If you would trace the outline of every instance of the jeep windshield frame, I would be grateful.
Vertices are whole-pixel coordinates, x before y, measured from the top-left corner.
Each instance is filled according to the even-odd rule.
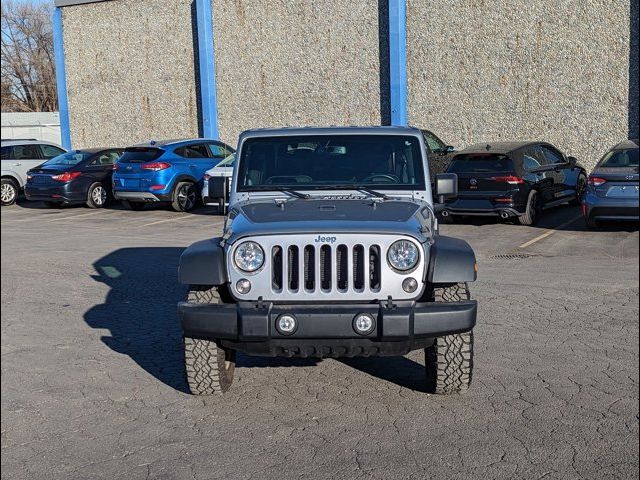
[[[425,166],[420,138],[412,135],[365,134],[326,134],[268,136],[248,138],[243,142],[237,164],[238,170],[236,192],[261,192],[289,190],[299,191],[320,190],[330,191],[343,189],[392,191],[397,190],[414,191],[425,190],[426,185]]]

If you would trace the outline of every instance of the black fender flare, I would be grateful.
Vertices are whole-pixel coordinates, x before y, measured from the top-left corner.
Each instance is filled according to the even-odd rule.
[[[179,261],[178,276],[180,284],[193,285],[209,285],[218,286],[228,282],[228,278],[225,260],[224,248],[220,244],[222,237],[218,237],[201,241],[193,244],[183,251]]]
[[[433,239],[435,240],[430,250],[430,255],[429,266],[427,272],[427,282],[434,284],[444,284],[464,282],[474,282],[477,278],[477,265],[475,253],[471,247],[466,241],[456,238],[438,235]]]

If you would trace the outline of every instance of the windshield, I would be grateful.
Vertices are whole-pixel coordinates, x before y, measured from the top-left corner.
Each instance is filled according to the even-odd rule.
[[[511,159],[505,155],[493,154],[461,154],[454,156],[448,169],[448,173],[472,173],[495,172],[508,172],[513,171],[514,167]]]
[[[235,159],[235,154],[231,154],[226,157],[215,166],[218,167],[232,167],[234,163]]]
[[[55,165],[58,166],[62,165],[65,166],[74,166],[87,159],[94,155],[94,153],[83,152],[79,151],[73,151],[75,152],[70,152],[59,155],[43,163],[42,167]]]
[[[614,151],[607,153],[600,163],[599,167],[616,168],[620,168],[639,167],[639,149],[635,148],[636,149],[620,150]]]
[[[245,141],[242,148],[238,185],[238,191],[276,190],[284,188],[301,190],[310,189],[357,189],[361,187],[397,190],[421,190],[425,188],[423,163],[419,139],[412,136],[362,135],[319,135],[252,138]]]

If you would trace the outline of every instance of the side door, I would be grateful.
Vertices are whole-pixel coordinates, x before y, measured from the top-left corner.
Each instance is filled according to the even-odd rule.
[[[562,153],[553,146],[544,144],[540,146],[547,160],[549,172],[554,181],[553,190],[553,196],[554,200],[558,201],[575,195],[575,188],[571,189],[570,186],[572,176],[570,164]]]
[[[428,159],[430,175],[433,181],[436,174],[443,173],[445,172],[451,159],[453,148],[448,146],[438,137],[430,131],[426,130],[422,130],[422,132],[428,152]]]
[[[101,152],[93,158],[86,168],[87,175],[91,177],[92,181],[97,181],[104,182],[106,186],[110,186],[114,165],[122,154],[122,150],[112,149],[114,150],[106,150]]]
[[[43,156],[39,145],[35,144],[25,144],[21,145],[14,145],[11,147],[10,158],[6,164],[9,171],[13,172],[18,179],[22,188],[25,184],[27,171],[40,165],[46,160]],[[5,162],[3,162],[3,171],[5,168]]]
[[[185,158],[187,172],[194,177],[197,181],[201,181],[206,171],[215,165],[211,158],[209,149],[206,143],[195,143],[184,146],[180,150],[180,155]]]
[[[554,201],[554,186],[555,182],[553,170],[548,163],[548,161],[540,145],[533,145],[522,149],[522,160],[525,176],[528,181],[536,185],[536,188],[541,192],[544,202],[547,203]]]

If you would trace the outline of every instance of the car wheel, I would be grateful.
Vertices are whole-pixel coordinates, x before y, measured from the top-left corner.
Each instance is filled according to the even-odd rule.
[[[542,203],[540,198],[540,194],[535,190],[532,190],[529,195],[525,214],[518,217],[520,225],[532,226],[537,223],[542,212]]]
[[[195,395],[209,395],[226,392],[232,384],[235,370],[235,350],[225,349],[217,345],[216,341],[184,336],[184,357],[187,382],[191,393]],[[187,303],[204,304],[214,304],[221,303],[220,295],[216,287],[196,285],[191,285],[187,297]]]
[[[584,173],[580,173],[576,185],[576,198],[570,202],[570,205],[575,206],[581,205],[583,200],[587,185],[587,178]]]
[[[106,205],[108,198],[108,192],[104,185],[99,182],[96,182],[90,186],[87,196],[87,206],[91,208],[102,208]]]
[[[196,206],[198,197],[194,183],[190,182],[179,182],[174,189],[172,207],[175,211],[182,212],[186,212],[191,210]]]
[[[2,178],[1,182],[0,191],[0,197],[2,206],[6,206],[15,204],[18,196],[19,188],[18,184],[12,179],[8,178]]]
[[[473,331],[462,333],[454,334],[436,338],[432,346],[425,348],[425,363],[428,393],[443,394],[449,395],[462,393],[468,389],[472,381],[473,363]],[[433,299],[437,302],[455,302],[466,301],[471,299],[467,283],[460,283],[452,286],[434,288]]]
[[[136,202],[127,200],[123,200],[122,203],[124,207],[130,210],[139,211],[144,209],[145,207],[145,202]]]

